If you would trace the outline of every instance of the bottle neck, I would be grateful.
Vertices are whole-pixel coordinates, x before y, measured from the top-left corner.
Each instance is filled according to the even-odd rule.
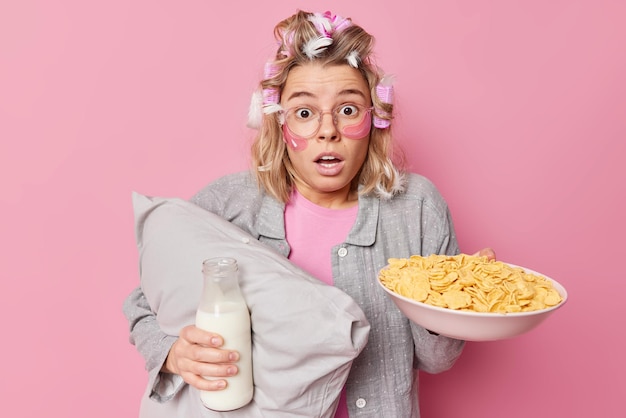
[[[221,257],[206,260],[203,264],[203,268],[204,284],[199,309],[209,311],[216,311],[216,307],[235,303],[245,303],[239,287],[238,278],[238,270],[237,261],[232,258]]]

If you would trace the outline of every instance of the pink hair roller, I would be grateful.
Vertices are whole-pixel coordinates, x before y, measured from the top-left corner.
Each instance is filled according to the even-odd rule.
[[[267,89],[263,89],[263,105],[276,104],[278,103],[279,99],[279,95],[277,90],[273,88],[269,88]]]
[[[376,87],[376,95],[383,103],[392,104],[394,99],[393,82],[393,77],[389,76],[384,76]],[[378,114],[382,116],[391,116],[386,112],[376,106],[375,111],[376,114],[373,116],[374,127],[381,129],[387,129],[391,124],[391,120],[381,118],[375,115]]]

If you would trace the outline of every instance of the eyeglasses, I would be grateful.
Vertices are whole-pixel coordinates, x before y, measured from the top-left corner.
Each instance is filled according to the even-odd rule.
[[[305,105],[295,107],[282,111],[282,120],[292,134],[302,138],[311,138],[319,132],[324,115],[328,113],[332,115],[334,125],[341,134],[350,137],[354,137],[357,132],[361,135],[362,131],[359,126],[365,119],[370,117],[373,107],[366,107],[362,105],[353,103],[344,103],[329,111],[323,111],[315,106]]]

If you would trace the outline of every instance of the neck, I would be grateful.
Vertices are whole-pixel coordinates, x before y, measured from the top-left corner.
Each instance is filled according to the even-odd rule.
[[[295,189],[305,198],[311,202],[319,206],[331,209],[345,209],[358,204],[358,196],[357,192],[351,190],[349,186],[340,190],[329,192],[324,192],[316,191],[298,184]]]

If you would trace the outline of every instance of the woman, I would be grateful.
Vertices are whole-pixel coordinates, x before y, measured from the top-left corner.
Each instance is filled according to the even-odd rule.
[[[458,254],[459,250],[447,205],[432,183],[420,175],[404,173],[394,163],[390,126],[393,118],[392,87],[372,60],[373,37],[351,21],[338,16],[300,11],[277,25],[274,32],[279,45],[276,55],[266,66],[265,76],[251,104],[250,123],[259,130],[252,148],[252,172],[232,174],[209,185],[192,198],[192,202],[226,219],[278,251],[312,275],[343,290],[357,302],[368,318],[371,328],[368,345],[353,364],[336,416],[419,417],[417,370],[436,373],[449,369],[461,354],[464,342],[435,334],[407,320],[376,285],[377,273],[391,257],[407,257],[414,254]],[[223,378],[237,373],[238,353],[220,349],[222,342],[221,336],[189,326],[182,329],[178,338],[165,335],[159,328],[141,290],[137,289],[127,299],[124,310],[131,324],[131,340],[146,359],[149,368],[162,364],[163,383],[168,380],[175,386],[184,382],[202,390],[222,390],[227,383]],[[175,392],[159,393],[162,388],[153,388],[153,398],[164,401]],[[203,375],[217,378],[213,380],[202,379]],[[481,254],[493,256],[489,249]]]

